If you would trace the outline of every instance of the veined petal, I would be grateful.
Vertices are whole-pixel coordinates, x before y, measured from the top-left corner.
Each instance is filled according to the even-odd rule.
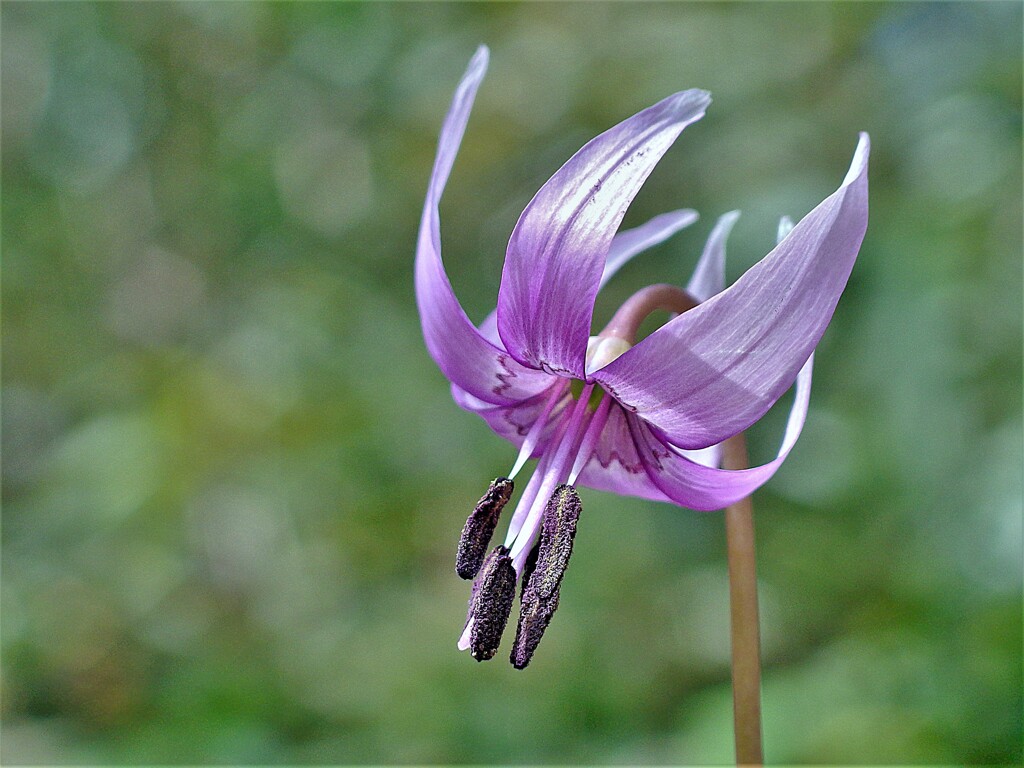
[[[784,461],[798,438],[806,417],[810,395],[813,361],[813,355],[803,366],[796,379],[796,390],[785,433],[778,455],[774,460],[762,466],[740,470],[727,470],[706,466],[689,459],[673,446],[658,439],[649,427],[634,415],[628,414],[627,419],[642,462],[653,484],[673,501],[683,506],[700,511],[711,511],[720,509],[747,496],[767,481]]]
[[[851,167],[841,187],[802,219],[777,247],[726,290],[669,322],[592,376],[629,409],[656,427],[669,442],[693,450],[717,443],[741,431],[761,417],[791,384],[823,335],[851,271],[866,229],[868,210],[867,170],[870,139],[862,133]]]
[[[485,339],[470,321],[455,296],[441,260],[440,241],[439,202],[462,138],[477,89],[486,71],[488,56],[487,48],[481,46],[473,58],[457,90],[441,131],[437,153],[427,193],[418,236],[415,269],[415,287],[424,338],[428,351],[446,376],[463,390],[489,403],[507,405],[532,396],[550,385],[550,376],[524,367],[498,346]]]
[[[726,240],[740,214],[739,211],[732,211],[721,216],[709,236],[701,257],[687,286],[687,292],[700,302],[704,302],[724,289],[725,281]]]
[[[512,443],[517,447],[521,446],[534,423],[542,414],[550,394],[550,388],[533,397],[511,405],[494,405],[481,400],[452,383],[451,390],[453,399],[458,406],[483,418],[496,434]],[[566,390],[564,396],[554,405],[533,451],[534,457],[542,454],[553,437],[560,417],[567,405],[572,402],[570,393]],[[548,376],[548,382],[559,382],[559,380]]]
[[[622,495],[667,502],[672,500],[652,482],[631,435],[627,421],[627,415],[618,404],[613,404],[592,455],[579,477],[579,484],[594,489],[608,491]]]
[[[612,239],[630,202],[657,162],[686,125],[702,117],[711,97],[704,91],[692,90],[676,94],[624,121],[589,142],[562,166],[528,204],[511,235],[499,292],[496,326],[506,349],[524,365],[580,378],[585,377],[585,353],[590,331],[594,303]]]
[[[599,287],[603,287],[620,268],[639,253],[664,241],[680,230],[694,223],[699,217],[698,213],[690,209],[681,209],[656,216],[638,227],[618,232],[613,239],[604,266]],[[479,327],[484,337],[496,344],[501,344],[497,329],[497,311],[493,310]]]

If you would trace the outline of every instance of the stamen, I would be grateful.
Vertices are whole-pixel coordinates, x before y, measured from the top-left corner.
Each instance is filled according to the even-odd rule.
[[[496,653],[510,613],[516,590],[516,574],[506,548],[500,545],[492,553],[480,574],[480,584],[473,601],[470,634],[470,649],[472,657],[478,661],[490,660]]]
[[[504,545],[511,548],[529,515],[534,505],[543,482],[554,457],[555,451],[550,450],[541,457],[520,497],[509,525]],[[557,426],[551,445],[558,446],[561,442],[567,430],[569,419],[562,419]]]
[[[561,485],[555,491],[545,509],[537,566],[532,580],[539,597],[548,598],[555,592],[560,584],[571,555],[579,517],[582,510],[582,504],[576,489],[569,485]]]
[[[530,581],[537,564],[540,547],[539,541],[531,550],[525,561],[521,577],[521,585],[520,600],[523,600]]]
[[[584,427],[589,422],[588,403],[594,385],[588,384],[581,393],[575,405],[568,424],[551,461],[544,470],[544,476],[536,497],[523,524],[516,537],[510,552],[517,572],[521,572],[527,555],[534,542],[544,508],[542,499],[548,498],[557,484],[564,482],[567,474],[569,462],[583,435]]]
[[[592,456],[598,440],[609,416],[612,398],[604,395],[592,418],[584,437],[567,480],[567,485],[575,485],[579,476]]]
[[[576,489],[569,485],[561,485],[555,491],[545,509],[543,525],[539,544],[531,553],[524,568],[524,584],[520,600],[521,605],[516,638],[509,660],[518,670],[527,666],[559,604],[560,585],[569,561],[582,505]],[[528,563],[536,557],[536,565],[527,571]]]
[[[568,384],[567,380],[561,379],[554,387],[539,417],[535,420],[528,433],[520,450],[515,463],[509,474],[509,479],[514,479],[530,457],[542,433],[552,409],[564,393],[565,389]]]
[[[557,590],[550,598],[542,599],[532,593],[522,602],[515,640],[510,656],[510,661],[516,669],[524,669],[530,661],[559,604],[559,593]]]
[[[456,560],[456,572],[462,579],[470,579],[476,576],[481,567],[490,541],[497,524],[501,512],[512,494],[514,485],[511,479],[499,477],[493,480],[484,496],[480,499],[464,526],[460,538]]]

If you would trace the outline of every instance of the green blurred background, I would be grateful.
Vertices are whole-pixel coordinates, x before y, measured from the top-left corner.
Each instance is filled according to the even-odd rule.
[[[1019,762],[1021,758],[1021,43],[1020,3],[726,4],[35,4],[2,4],[3,486],[3,763],[723,763],[732,758],[723,518],[584,490],[585,511],[559,614],[528,671],[516,672],[503,658],[482,666],[455,650],[469,589],[453,573],[454,542],[472,503],[515,452],[450,400],[446,381],[423,349],[412,292],[413,242],[440,124],[457,80],[478,43],[489,44],[493,58],[442,208],[445,257],[456,289],[474,320],[493,307],[507,235],[531,194],[589,137],[678,89],[711,89],[716,102],[666,156],[628,213],[626,226],[671,208],[696,207],[703,220],[624,269],[598,304],[598,325],[636,288],[654,281],[684,282],[718,214],[744,210],[730,243],[730,280],[771,249],[778,215],[801,216],[839,185],[861,129],[872,132],[870,228],[852,279],[818,355],[809,424],[786,466],[756,497],[763,622],[765,747],[770,762]],[[754,459],[772,455],[786,415],[779,408],[751,433]]]

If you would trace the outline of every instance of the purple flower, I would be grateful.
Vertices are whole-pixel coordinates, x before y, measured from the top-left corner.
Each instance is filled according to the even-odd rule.
[[[576,485],[678,504],[696,510],[718,510],[750,494],[772,476],[797,440],[807,412],[813,352],[830,319],[849,276],[866,229],[868,137],[863,133],[843,185],[794,226],[781,227],[779,245],[724,291],[725,240],[738,214],[725,214],[715,226],[686,291],[665,284],[646,288],[627,301],[600,334],[590,335],[597,291],[629,258],[693,222],[697,215],[687,209],[664,214],[634,229],[617,232],[630,201],[683,128],[702,117],[711,97],[701,90],[676,93],[594,138],[565,163],[526,206],[510,238],[495,311],[477,328],[456,300],[441,260],[438,205],[488,61],[487,48],[479,48],[460,84],[443,126],[420,225],[415,268],[416,293],[427,350],[450,381],[456,404],[483,417],[495,432],[520,448],[509,477],[496,480],[468,521],[460,544],[458,571],[465,578],[476,578],[467,626],[459,645],[481,660],[494,655],[512,605],[517,578],[522,577],[521,609],[512,662],[525,667],[554,611],[581,507]],[[778,456],[763,466],[742,470],[719,469],[720,443],[756,422],[795,383],[796,394]],[[512,492],[512,481],[531,457],[539,460],[515,508],[504,544],[484,557],[499,514]],[[652,309],[670,309],[676,316],[637,343],[637,326]]]

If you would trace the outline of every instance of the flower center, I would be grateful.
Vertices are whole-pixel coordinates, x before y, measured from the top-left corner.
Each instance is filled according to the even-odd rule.
[[[459,649],[470,649],[474,658],[481,660],[493,657],[510,610],[516,582],[507,578],[510,571],[523,580],[520,616],[511,660],[517,668],[526,667],[558,604],[557,588],[568,562],[582,505],[574,485],[593,453],[612,402],[596,385],[584,383],[575,397],[567,380],[561,380],[553,386],[541,413],[528,434],[509,478],[495,479],[465,526],[459,548],[458,573],[465,578],[476,576],[467,624],[459,643]],[[547,444],[517,504],[504,544],[497,548],[486,561],[483,556],[498,513],[511,492],[511,482],[546,432]],[[493,575],[500,564],[501,578]]]
[[[550,388],[539,413],[526,436],[508,478],[495,479],[462,530],[456,571],[464,578],[475,578],[466,627],[458,643],[460,650],[470,649],[477,661],[493,658],[513,604],[517,577],[522,579],[520,614],[511,660],[516,668],[526,667],[558,604],[558,590],[569,559],[582,506],[574,485],[593,455],[609,415],[613,399],[593,382],[559,379]],[[620,307],[603,331],[588,341],[585,371],[588,377],[626,352],[634,345],[641,324],[653,311],[684,312],[699,304],[689,293],[669,284],[655,284],[638,291]],[[544,446],[535,469],[516,506],[504,543],[484,557],[499,514],[512,494],[513,480],[543,441]]]
[[[627,351],[632,345],[630,341],[617,336],[593,336],[589,338],[586,356],[585,371],[588,376],[607,365]]]

